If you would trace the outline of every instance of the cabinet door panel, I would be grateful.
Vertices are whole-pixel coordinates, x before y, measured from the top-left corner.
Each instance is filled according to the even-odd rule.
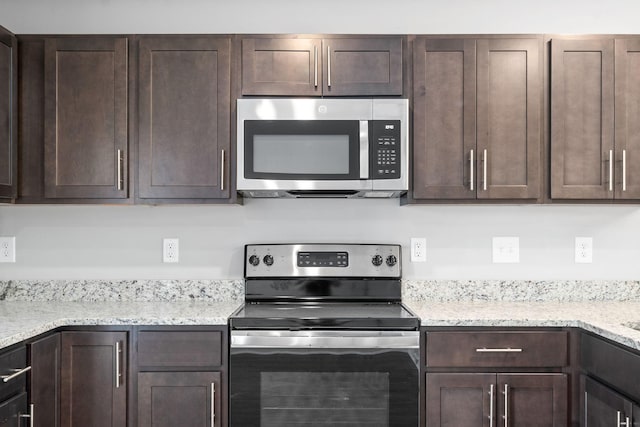
[[[39,427],[59,427],[60,378],[60,363],[61,349],[60,334],[57,333],[34,342],[30,345],[31,363],[31,383],[30,387],[31,393],[30,398],[31,402],[34,406],[34,412],[38,415],[34,417],[34,426]]]
[[[248,38],[242,40],[242,95],[274,95],[307,96],[320,95],[322,90],[321,59],[321,39],[294,39]]]
[[[221,413],[221,401],[219,397],[221,389],[221,377],[219,372],[147,372],[138,374],[138,426],[143,427],[171,427],[176,426],[207,427],[211,426],[219,427],[221,417],[215,415]]]
[[[61,427],[115,427],[126,426],[127,410],[127,356],[127,334],[123,332],[63,332],[61,340],[62,350],[61,377]],[[116,379],[118,368],[121,374],[119,380]],[[117,354],[117,341],[121,352]]]
[[[389,37],[387,38],[362,38],[344,39],[340,38],[323,40],[323,67],[324,71],[323,86],[323,92],[324,96],[393,95],[402,95],[402,37]]]
[[[24,392],[0,404],[0,427],[22,427],[25,422],[19,415],[28,413],[27,404],[27,393]]]
[[[498,398],[498,412],[501,418],[506,417],[505,426],[556,427],[565,427],[568,422],[568,409],[567,376],[563,374],[499,374],[497,378]]]
[[[495,384],[496,374],[466,374],[428,373],[426,377],[426,414],[428,427],[442,427],[446,426],[465,427],[491,427],[489,418],[491,407],[491,385]],[[494,418],[496,413],[494,404]]]
[[[17,80],[17,42],[15,37],[0,26],[0,199],[15,199],[17,195]]]
[[[612,39],[584,40],[570,40],[552,39],[551,79],[551,197],[563,199],[612,199],[614,194],[611,181],[612,169],[610,153],[613,149],[614,119],[614,44]]]
[[[620,39],[615,41],[615,137],[616,159],[616,199],[640,199],[640,120],[637,119],[640,115],[640,39]]]
[[[581,381],[582,401],[583,409],[582,414],[584,418],[581,423],[585,427],[616,426],[619,412],[622,418],[632,417],[632,404],[620,395],[607,387],[585,376],[581,376]]]
[[[542,74],[541,69],[541,41],[536,39],[484,39],[477,42],[477,143],[480,171],[479,175],[478,198],[534,199],[540,195],[540,172],[541,142],[540,119]]]
[[[194,198],[229,198],[230,129],[230,39],[217,37],[148,38],[140,40],[139,154],[139,198],[189,199]],[[224,160],[227,170],[221,166]]]
[[[465,39],[448,40],[444,39],[417,39],[414,46],[414,109],[413,196],[417,199],[472,199],[476,197],[475,162],[477,151],[471,159],[471,153],[475,148],[476,83],[475,40]],[[471,178],[475,183],[472,189]]]
[[[126,198],[127,166],[127,39],[121,38],[98,39],[88,38],[67,38],[63,39],[46,39],[45,47],[45,197],[53,198]]]

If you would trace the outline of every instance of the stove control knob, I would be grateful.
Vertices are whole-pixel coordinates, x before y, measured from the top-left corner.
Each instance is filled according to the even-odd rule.
[[[387,266],[392,267],[397,263],[397,259],[395,255],[389,255],[388,257],[387,255],[386,262]]]
[[[379,266],[382,264],[383,260],[382,256],[378,255],[375,255],[372,259],[372,264],[375,266]]]
[[[251,255],[249,258],[249,263],[254,267],[259,265],[260,261],[259,257],[255,255]]]
[[[274,261],[273,257],[270,255],[265,255],[263,259],[263,262],[268,266],[269,266],[273,265]]]

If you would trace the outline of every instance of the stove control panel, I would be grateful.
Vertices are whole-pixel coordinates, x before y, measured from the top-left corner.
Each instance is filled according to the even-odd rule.
[[[245,246],[245,278],[274,277],[340,277],[401,278],[401,245],[377,244],[260,244]]]

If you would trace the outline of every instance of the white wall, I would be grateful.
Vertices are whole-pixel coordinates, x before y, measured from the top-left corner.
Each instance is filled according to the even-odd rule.
[[[397,200],[248,200],[244,206],[166,206],[162,207],[72,206],[0,206],[0,234],[17,236],[17,264],[0,264],[0,279],[113,278],[241,278],[242,244],[256,242],[312,241],[397,242],[406,246],[413,235],[427,237],[427,264],[404,263],[404,276],[409,278],[578,279],[640,279],[640,246],[634,238],[640,235],[640,209],[630,206],[399,206]],[[530,0],[320,0],[0,0],[0,24],[19,34],[56,33],[474,33],[640,33],[640,3],[636,0]],[[520,236],[521,264],[491,264],[491,236]],[[576,235],[594,237],[594,264],[577,266],[573,261],[573,240]],[[181,264],[162,265],[160,250],[162,237],[180,237]]]

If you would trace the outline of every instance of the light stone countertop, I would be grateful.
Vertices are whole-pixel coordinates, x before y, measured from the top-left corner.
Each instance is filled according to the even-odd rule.
[[[177,301],[173,302],[106,302],[26,301],[0,301],[0,349],[33,337],[53,329],[64,326],[111,325],[226,325],[228,317],[241,305],[237,302]]]
[[[420,317],[422,326],[460,326],[497,327],[578,327],[640,351],[640,330],[634,329],[630,326],[640,327],[640,302],[608,301],[570,302],[446,302],[404,301],[406,306]]]

